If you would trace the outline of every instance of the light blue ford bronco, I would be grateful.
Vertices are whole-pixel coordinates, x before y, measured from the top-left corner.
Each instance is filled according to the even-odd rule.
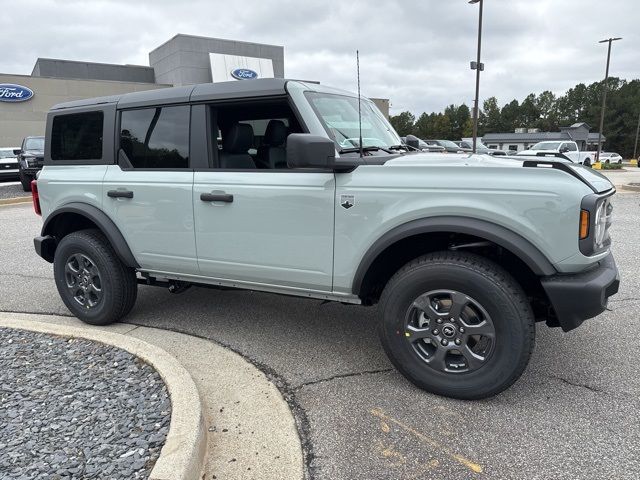
[[[138,284],[164,286],[177,293],[191,285],[254,290],[369,306],[380,303],[379,337],[395,367],[421,389],[450,397],[474,399],[495,395],[511,385],[524,371],[534,346],[536,321],[568,331],[602,312],[619,285],[618,272],[609,247],[613,186],[605,177],[587,168],[543,157],[517,158],[411,152],[370,100],[313,83],[271,78],[169,88],[66,103],[54,106],[48,114],[44,166],[33,186],[34,206],[44,219],[41,235],[35,239],[35,251],[53,266],[57,289],[69,310],[86,323],[102,325],[120,320],[130,312],[136,300]]]

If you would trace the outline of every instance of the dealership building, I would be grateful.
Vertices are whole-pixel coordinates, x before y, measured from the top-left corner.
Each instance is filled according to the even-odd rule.
[[[178,34],[149,53],[149,66],[109,64],[44,58],[38,58],[30,75],[0,74],[0,147],[18,147],[25,136],[44,134],[46,115],[50,107],[58,103],[86,98],[113,95],[137,91],[202,83],[263,78],[284,78],[284,46],[279,46]],[[375,99],[378,105],[388,117],[389,101],[383,99]]]
[[[591,128],[587,123],[581,122],[565,127],[560,127],[560,131],[556,132],[544,132],[536,128],[517,128],[515,132],[501,133],[487,133],[482,138],[483,143],[491,148],[516,152],[528,149],[539,142],[546,141],[554,141],[558,142],[567,141],[575,141],[580,151],[597,150],[599,139],[602,144],[607,140],[604,135],[600,138],[598,133],[590,132]]]

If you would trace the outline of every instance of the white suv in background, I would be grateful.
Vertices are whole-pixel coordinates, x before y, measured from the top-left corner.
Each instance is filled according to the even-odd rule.
[[[11,179],[17,179],[19,174],[18,169],[18,161],[15,154],[13,152],[14,148],[0,148],[0,180]]]
[[[601,152],[600,157],[601,162],[614,164],[622,164],[623,158],[619,154],[612,152]]]

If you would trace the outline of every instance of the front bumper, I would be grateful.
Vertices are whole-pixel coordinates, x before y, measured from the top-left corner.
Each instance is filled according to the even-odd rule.
[[[619,273],[612,253],[600,261],[597,267],[581,273],[568,275],[564,274],[542,278],[541,283],[551,303],[560,326],[565,332],[576,328],[582,324],[584,320],[597,316],[606,309],[609,297],[618,292],[620,280]]]

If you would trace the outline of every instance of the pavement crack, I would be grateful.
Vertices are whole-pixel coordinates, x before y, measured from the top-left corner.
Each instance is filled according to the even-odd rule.
[[[326,378],[321,379],[303,383],[294,388],[294,391],[297,391],[305,387],[318,384],[329,382],[335,380],[366,375],[370,375],[384,373],[389,373],[395,370],[392,368],[387,368],[385,369],[371,370],[341,374],[334,375]]]
[[[595,393],[608,393],[603,390],[596,387],[590,386],[591,385],[571,381],[565,378],[555,375],[548,375],[550,377],[572,386],[586,389]]]

